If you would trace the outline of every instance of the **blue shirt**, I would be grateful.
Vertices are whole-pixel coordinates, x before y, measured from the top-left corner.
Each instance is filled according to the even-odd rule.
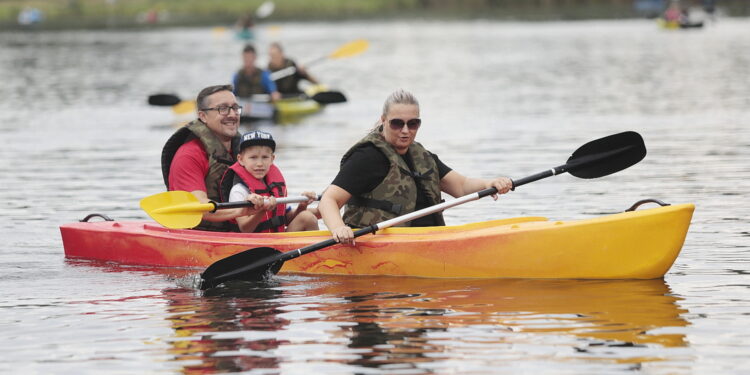
[[[267,70],[261,70],[261,84],[265,92],[269,94],[278,91],[277,87],[273,79],[271,79],[270,72]],[[232,81],[236,95],[236,88],[238,85],[239,76],[239,72],[234,74]]]

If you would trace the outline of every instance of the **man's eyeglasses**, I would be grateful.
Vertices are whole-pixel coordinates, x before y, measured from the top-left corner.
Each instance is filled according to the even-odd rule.
[[[203,111],[215,110],[221,115],[228,115],[230,112],[230,110],[234,110],[234,111],[237,115],[241,115],[243,107],[244,106],[237,105],[233,105],[235,106],[221,106],[217,107],[200,109]]]
[[[421,124],[421,119],[417,118],[410,119],[406,121],[402,119],[397,118],[389,120],[389,124],[392,129],[397,131],[402,129],[405,125],[411,130],[415,130],[419,128]]]

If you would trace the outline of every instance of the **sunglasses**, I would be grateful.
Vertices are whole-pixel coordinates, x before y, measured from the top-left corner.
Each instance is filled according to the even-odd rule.
[[[406,121],[402,119],[395,118],[390,120],[389,121],[390,128],[394,130],[401,130],[404,126],[404,125],[408,126],[409,130],[415,130],[419,128],[421,124],[421,119],[417,118],[410,119]]]

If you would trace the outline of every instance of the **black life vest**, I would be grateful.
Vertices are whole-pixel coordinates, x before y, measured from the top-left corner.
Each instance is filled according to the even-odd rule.
[[[217,136],[201,120],[194,120],[176,131],[166,142],[161,154],[161,164],[163,179],[168,191],[169,188],[169,175],[172,161],[178,149],[186,142],[198,138],[206,151],[208,158],[209,170],[205,178],[206,191],[208,199],[219,202],[220,198],[219,184],[224,173],[236,160],[236,156],[226,149]],[[204,220],[194,229],[217,231],[235,231],[230,222],[211,222]],[[241,137],[237,134],[232,140],[232,150],[238,150]]]

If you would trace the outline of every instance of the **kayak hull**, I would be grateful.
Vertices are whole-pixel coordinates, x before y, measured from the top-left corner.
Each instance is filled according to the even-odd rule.
[[[266,101],[258,100],[254,100],[250,98],[238,98],[238,100],[243,107],[243,113],[240,120],[247,121],[260,121],[265,120],[267,121],[288,122],[298,118],[316,113],[322,110],[323,106],[319,103],[303,95],[296,97],[283,98],[273,103]]]
[[[615,214],[590,219],[567,221],[552,221],[538,217],[528,217],[489,221],[456,226],[416,228],[391,228],[357,238],[355,246],[335,245],[285,262],[280,272],[318,274],[410,276],[437,278],[571,278],[594,279],[650,279],[663,277],[672,265],[682,248],[694,209],[691,203]],[[257,247],[271,247],[284,252],[293,250],[331,238],[328,231],[281,233],[219,233],[165,228],[152,222],[127,222],[105,221],[71,223],[60,226],[66,257],[73,259],[89,259],[139,265],[202,268],[233,254]]]
[[[272,103],[266,95],[260,95],[246,98],[242,97],[237,98],[241,105],[243,105],[243,113],[241,117],[242,121],[258,121],[262,120],[275,121],[281,123],[291,122],[297,120],[302,117],[317,113],[323,109],[323,105],[312,98],[316,93],[328,91],[328,87],[324,85],[315,85],[307,88],[303,94],[285,97]]]
[[[702,28],[705,24],[702,22],[686,22],[672,21],[668,21],[662,18],[657,18],[657,22],[660,27],[664,29],[683,29]]]

